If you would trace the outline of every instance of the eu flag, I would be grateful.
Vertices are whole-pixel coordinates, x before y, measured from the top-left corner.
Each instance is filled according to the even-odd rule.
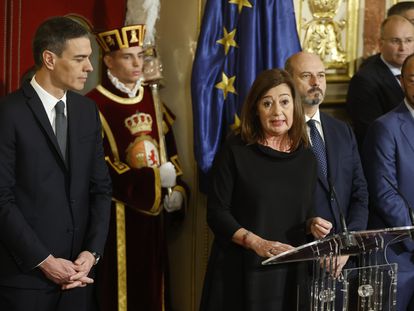
[[[192,83],[191,87],[193,108],[195,158],[202,172],[207,173],[211,167],[215,155],[223,138],[230,129],[238,126],[241,106],[257,74],[266,69],[272,68],[283,67],[286,58],[301,50],[296,28],[294,10],[292,0],[207,0],[200,34],[192,72]]]

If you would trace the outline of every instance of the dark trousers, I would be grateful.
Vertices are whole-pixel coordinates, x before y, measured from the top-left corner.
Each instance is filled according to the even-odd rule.
[[[0,310],[3,311],[96,311],[96,307],[92,297],[92,286],[90,285],[84,288],[77,288],[65,291],[61,290],[57,287],[45,289],[25,289],[0,286]]]

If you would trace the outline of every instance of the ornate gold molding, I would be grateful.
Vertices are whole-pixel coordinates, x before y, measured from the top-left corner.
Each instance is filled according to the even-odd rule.
[[[358,39],[357,35],[358,21],[359,1],[355,0],[307,0],[306,8],[302,3],[305,1],[300,1],[297,21],[298,33],[301,39],[302,47],[304,50],[318,54],[324,62],[327,70],[327,81],[348,81],[353,75],[355,71],[355,62],[357,58],[357,49]]]
[[[116,216],[116,225],[117,231],[116,235],[117,241],[117,262],[118,284],[118,311],[127,311],[127,286],[126,247],[125,224],[125,205],[119,202],[115,202]]]

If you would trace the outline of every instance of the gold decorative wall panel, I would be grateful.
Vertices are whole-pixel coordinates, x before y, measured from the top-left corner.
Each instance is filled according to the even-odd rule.
[[[303,50],[318,54],[324,62],[327,70],[327,77],[328,81],[347,81],[351,78],[355,71],[355,63],[357,56],[357,44],[358,40],[357,35],[358,23],[359,1],[355,0],[302,0],[299,4],[299,12],[297,12],[297,23],[298,31],[301,41]]]

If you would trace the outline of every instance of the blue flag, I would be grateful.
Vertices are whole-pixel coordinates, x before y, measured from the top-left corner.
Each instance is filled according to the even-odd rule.
[[[191,90],[192,94],[194,130],[194,145],[195,157],[199,167],[204,173],[208,173],[223,137],[232,129],[239,125],[239,119],[242,103],[258,73],[268,68],[282,68],[286,59],[293,54],[301,50],[295,22],[295,16],[292,0],[207,0],[195,58],[193,65]]]

